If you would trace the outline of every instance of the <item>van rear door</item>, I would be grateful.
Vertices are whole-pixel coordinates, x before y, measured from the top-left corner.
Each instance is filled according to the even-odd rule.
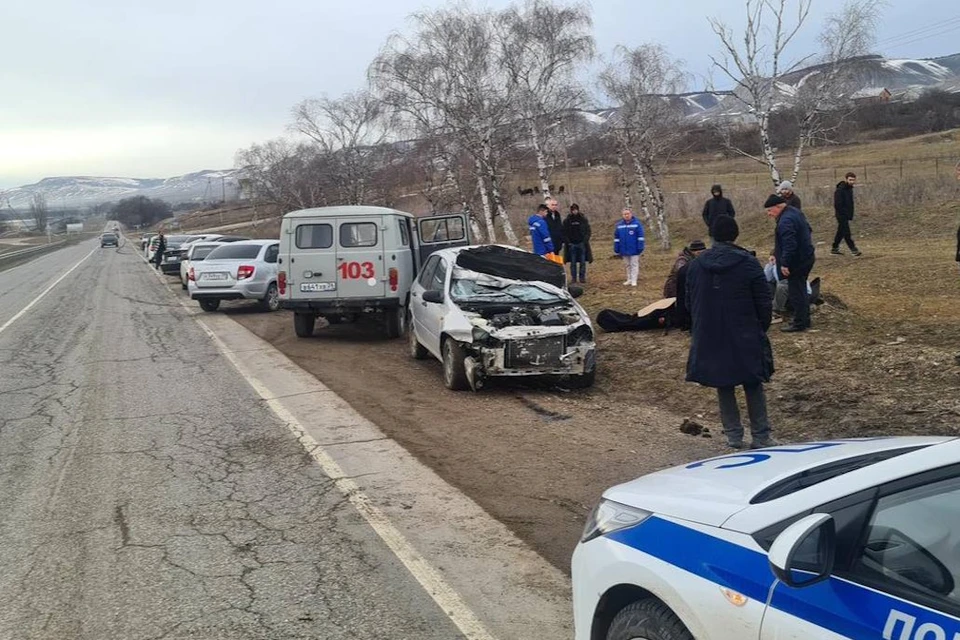
[[[429,255],[442,249],[461,246],[467,246],[471,243],[467,215],[463,213],[456,213],[417,218],[418,242],[419,246],[418,250],[419,264],[423,265]]]
[[[290,219],[291,228],[287,236],[289,263],[281,266],[287,273],[287,286],[290,300],[313,300],[333,299],[337,297],[337,262],[335,236],[335,221],[327,218]]]
[[[351,217],[337,218],[337,256],[336,279],[339,298],[381,298],[385,296],[387,275],[384,260],[383,216]]]

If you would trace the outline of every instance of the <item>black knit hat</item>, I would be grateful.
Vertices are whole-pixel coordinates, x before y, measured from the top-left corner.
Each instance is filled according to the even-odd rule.
[[[714,239],[719,242],[734,242],[739,235],[739,228],[736,220],[732,217],[725,215],[721,215],[716,218],[711,227],[711,234]]]
[[[786,200],[778,194],[773,194],[768,197],[763,206],[764,209],[766,209],[782,204],[786,203]]]

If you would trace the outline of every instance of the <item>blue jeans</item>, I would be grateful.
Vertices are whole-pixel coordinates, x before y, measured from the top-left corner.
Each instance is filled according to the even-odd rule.
[[[585,281],[586,273],[586,247],[582,242],[577,244],[569,244],[570,270],[571,276],[571,280],[575,282],[579,279],[581,281]]]

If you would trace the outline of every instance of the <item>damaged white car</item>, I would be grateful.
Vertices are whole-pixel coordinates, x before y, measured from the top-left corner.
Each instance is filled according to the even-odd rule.
[[[486,246],[444,249],[433,254],[425,263],[410,293],[408,332],[410,355],[419,360],[432,355],[442,362],[445,386],[453,390],[480,389],[488,378],[518,376],[562,376],[570,387],[584,388],[593,385],[596,368],[596,344],[589,316],[564,286],[563,267],[534,254],[510,247]]]

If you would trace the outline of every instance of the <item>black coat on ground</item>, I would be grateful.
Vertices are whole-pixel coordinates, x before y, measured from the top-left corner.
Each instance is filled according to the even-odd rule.
[[[732,203],[729,199],[723,196],[722,186],[718,185],[714,185],[711,190],[711,193],[719,192],[719,196],[714,196],[705,202],[702,214],[703,220],[709,230],[718,216],[723,215],[735,217],[736,213]]]
[[[563,221],[563,234],[565,242],[563,252],[564,262],[567,263],[571,262],[569,248],[569,244],[583,243],[585,247],[585,259],[587,263],[593,263],[593,256],[590,241],[592,233],[589,221],[584,213],[580,213],[577,217],[570,213]]]
[[[768,381],[774,370],[772,352],[766,333],[772,318],[772,301],[770,289],[759,261],[746,250],[734,244],[720,242],[686,266],[686,302],[692,318],[691,340],[686,379],[705,386],[718,388],[757,384]]]
[[[834,201],[835,217],[839,220],[853,220],[855,211],[854,194],[854,189],[847,181],[843,181],[837,184],[834,196]]]

